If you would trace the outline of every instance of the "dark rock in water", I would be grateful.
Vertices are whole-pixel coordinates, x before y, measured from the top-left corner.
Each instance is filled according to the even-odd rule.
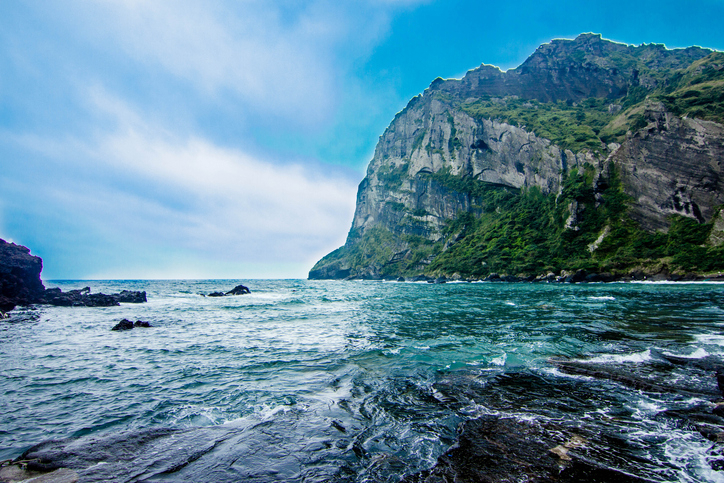
[[[135,327],[148,328],[153,327],[150,323],[146,321],[137,320],[135,323],[131,321],[126,319],[123,319],[110,330],[119,331],[130,330]]]
[[[430,278],[424,275],[419,275],[412,278],[411,281],[416,282],[426,282],[430,280]]]
[[[616,281],[617,277],[610,273],[605,272],[603,273],[595,273],[587,274],[582,282],[590,283],[605,282],[611,282]]]
[[[89,286],[82,289],[72,290],[65,292],[58,288],[47,289],[37,303],[59,306],[70,306],[103,307],[120,305],[120,302],[129,303],[142,303],[147,301],[146,292],[129,291],[125,290],[117,294],[113,294],[107,295],[102,293],[92,294]]]
[[[240,284],[233,288],[233,289],[226,293],[226,295],[240,295],[247,294],[251,293],[249,288],[245,286]]]
[[[143,303],[147,302],[146,291],[130,291],[124,290],[119,293],[113,295],[119,303]]]
[[[400,282],[405,282],[405,280],[406,282],[405,277],[401,277],[397,278],[397,281]]]
[[[45,289],[39,276],[42,270],[42,260],[38,257],[31,255],[28,248],[0,239],[0,310],[6,312],[11,310],[18,305],[28,305],[36,302]]]
[[[235,287],[231,290],[227,292],[213,292],[207,295],[209,297],[220,297],[237,295],[250,294],[251,292],[249,288],[245,286],[240,284]]]
[[[131,321],[126,319],[122,319],[119,323],[114,326],[111,330],[115,331],[119,331],[130,330],[134,328],[134,323]]]

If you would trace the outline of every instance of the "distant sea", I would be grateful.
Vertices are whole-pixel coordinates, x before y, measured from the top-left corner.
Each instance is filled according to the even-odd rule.
[[[286,280],[248,280],[140,281],[46,281],[44,285],[68,290],[90,286],[93,292],[114,293],[124,290],[146,290],[149,302],[104,308],[38,306],[13,310],[11,319],[0,321],[0,460],[15,458],[33,445],[51,439],[118,438],[113,473],[118,481],[391,481],[431,467],[455,441],[459,423],[489,413],[529,421],[547,421],[601,435],[610,444],[611,464],[656,481],[724,481],[723,473],[715,470],[716,446],[684,418],[670,416],[709,411],[719,395],[714,369],[724,365],[724,283],[623,283],[601,284],[451,283],[447,284]],[[553,362],[560,359],[605,365],[622,377],[600,378],[565,373]],[[153,428],[180,429],[145,446],[135,443],[134,434]],[[109,329],[122,319],[149,321],[153,327],[115,333]],[[240,282],[252,289],[250,295],[210,298],[202,294],[229,290]],[[674,389],[670,393],[631,387],[632,377]],[[83,473],[81,481],[103,481],[102,465]]]

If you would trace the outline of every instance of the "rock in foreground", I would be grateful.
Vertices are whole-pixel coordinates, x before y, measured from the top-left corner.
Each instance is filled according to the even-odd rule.
[[[573,456],[577,450],[582,450],[589,442],[577,434],[567,434],[559,428],[551,427],[538,423],[488,415],[462,423],[457,444],[441,456],[433,469],[409,476],[404,481],[408,483],[467,482],[551,481],[566,482],[588,481],[605,482],[644,482],[645,480],[599,464],[591,459]]]

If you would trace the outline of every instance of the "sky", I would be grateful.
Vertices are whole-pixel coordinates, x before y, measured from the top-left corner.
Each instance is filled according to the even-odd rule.
[[[343,244],[351,224],[357,188],[374,153],[375,143],[395,114],[437,77],[458,78],[483,63],[496,65],[504,70],[518,66],[541,44],[556,38],[573,38],[583,32],[601,33],[604,38],[629,44],[662,43],[671,48],[695,45],[724,51],[724,0],[609,2],[545,1],[490,2],[481,0],[253,0],[219,1],[156,0],[40,1],[0,0],[0,238],[27,246],[44,260],[43,279],[304,278],[318,259]]]

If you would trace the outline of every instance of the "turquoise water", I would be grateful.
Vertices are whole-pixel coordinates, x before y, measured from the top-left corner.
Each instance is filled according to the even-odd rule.
[[[724,477],[712,469],[712,442],[685,424],[660,416],[668,410],[687,411],[708,405],[719,395],[713,370],[724,363],[724,284],[590,284],[586,285],[469,283],[447,284],[271,280],[240,281],[252,289],[251,295],[210,299],[199,294],[232,289],[239,281],[121,281],[45,282],[65,290],[90,285],[94,293],[145,289],[149,303],[106,308],[35,307],[13,311],[11,320],[0,321],[0,459],[14,458],[41,440],[127,434],[150,428],[188,429],[189,441],[214,441],[213,448],[174,473],[174,481],[201,481],[213,471],[213,481],[397,481],[401,476],[430,467],[455,440],[456,425],[467,418],[494,413],[523,418],[545,418],[624,436],[626,450],[646,460],[627,469],[658,481],[724,481]],[[626,387],[619,381],[564,374],[550,360],[559,357],[605,364],[657,383],[686,389],[664,394]],[[152,328],[113,333],[110,328],[122,318],[151,321]],[[461,396],[460,384],[475,385],[476,397]],[[174,442],[162,450],[172,455]],[[145,476],[155,482],[151,468]]]

